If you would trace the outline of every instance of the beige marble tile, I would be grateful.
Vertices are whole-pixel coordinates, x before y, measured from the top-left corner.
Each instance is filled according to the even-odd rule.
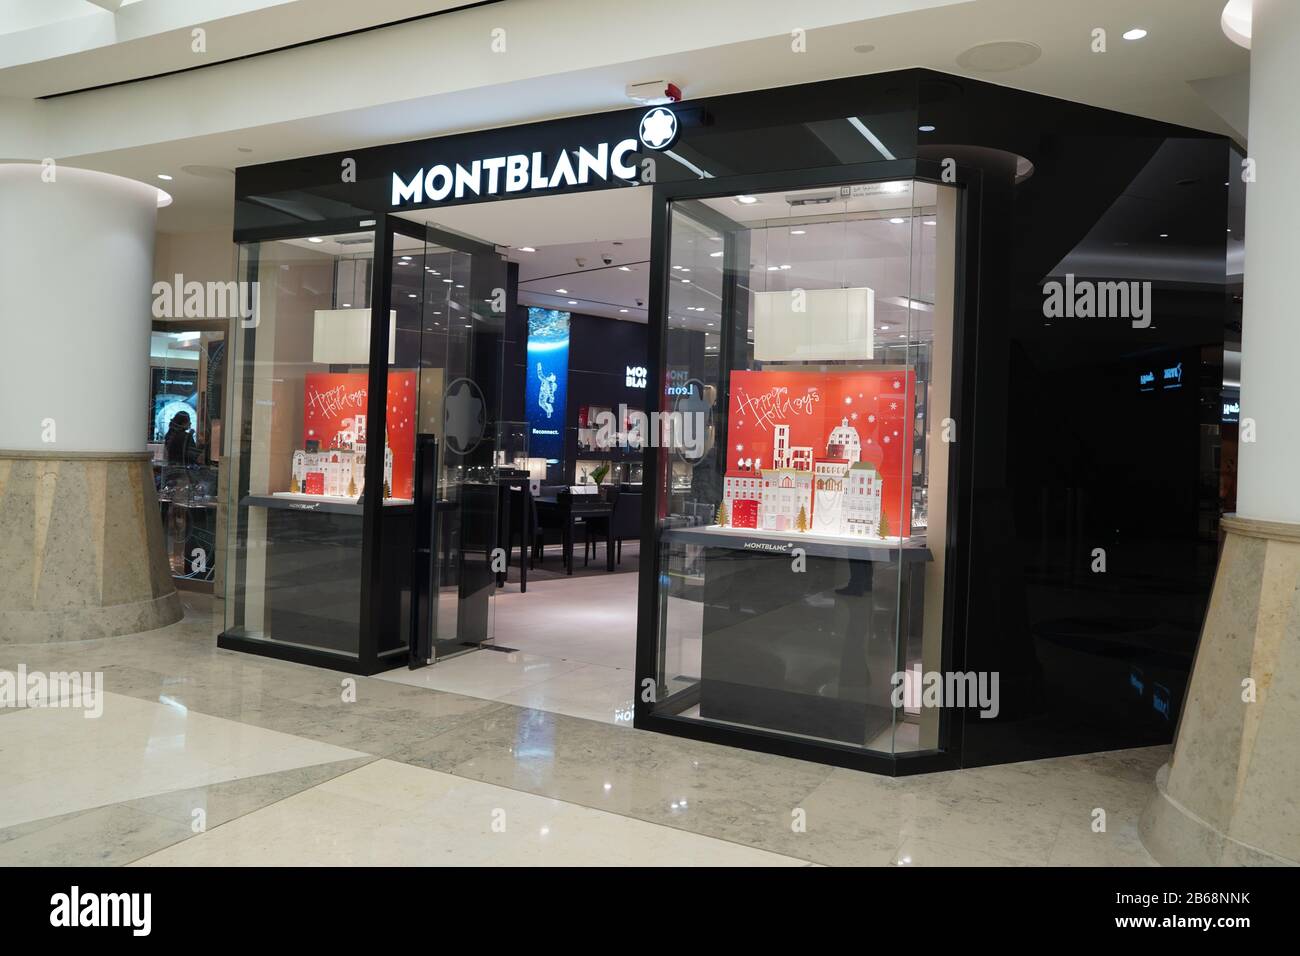
[[[0,762],[7,770],[0,778],[0,827],[164,792],[297,767],[365,756],[359,752],[188,711],[184,708],[105,693],[103,716],[88,720],[82,711],[63,708],[31,708],[0,722]]]
[[[589,866],[614,865],[664,866],[668,865],[801,866],[806,862],[595,810],[386,760],[376,762],[141,860],[141,865],[425,865],[500,866],[523,865]]]

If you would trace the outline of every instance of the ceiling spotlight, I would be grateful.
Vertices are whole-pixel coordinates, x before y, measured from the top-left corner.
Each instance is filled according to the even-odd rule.
[[[403,255],[399,257],[403,261],[410,261],[412,257],[409,255]]]
[[[351,304],[349,303],[343,303],[341,308],[351,308]]]
[[[619,311],[621,313],[627,313],[629,310],[625,308],[620,308]]]
[[[788,270],[792,268],[790,264],[781,264],[779,267],[780,270]]]
[[[922,223],[927,226],[934,226],[938,223],[934,220],[927,220]]]
[[[1163,234],[1160,234],[1160,238],[1168,238],[1169,234],[1165,233],[1161,233]]]
[[[934,125],[922,125],[918,127],[918,130],[925,133],[934,132],[936,128]]]
[[[756,197],[749,195],[737,195],[734,200],[739,203],[747,205],[756,203],[759,201]]]
[[[903,218],[894,217],[888,221],[892,224],[902,224],[907,221]]]
[[[630,267],[626,266],[620,266],[618,271],[628,271],[628,272],[632,271]]]
[[[521,252],[531,253],[536,251],[535,247],[527,246],[522,246],[517,249]]]
[[[800,229],[791,230],[791,235],[805,235],[807,230]]]
[[[716,258],[724,256],[722,251],[715,251],[717,252],[710,253],[710,257]]]
[[[161,173],[156,175],[159,180],[170,181],[174,178],[170,175]]]
[[[1124,33],[1123,38],[1127,40],[1138,40],[1147,36],[1147,30],[1139,28],[1134,28]]]
[[[412,293],[408,293],[408,298],[416,298],[417,296],[416,294]]]
[[[309,237],[307,241],[311,243],[315,243],[318,244],[324,241],[321,237]]]
[[[559,294],[567,294],[567,289],[562,288],[558,288],[554,291]]]
[[[567,304],[571,305],[575,305],[579,303],[575,300],[569,300],[568,299]]]

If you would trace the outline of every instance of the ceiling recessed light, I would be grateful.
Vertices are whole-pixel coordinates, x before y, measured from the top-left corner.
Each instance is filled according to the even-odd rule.
[[[567,294],[567,289],[562,288],[558,288],[554,291],[559,294]]]
[[[171,175],[161,173],[157,174],[157,178],[161,180],[168,181],[174,180]]]
[[[351,304],[349,303],[343,303],[342,306],[344,308],[351,308]]]
[[[768,266],[766,271],[778,271],[779,267],[777,266]]]
[[[408,298],[417,298],[417,295],[413,293],[408,293]]]
[[[309,237],[307,241],[311,243],[322,243],[324,240],[318,237]]]
[[[734,197],[737,202],[745,205],[757,203],[759,201],[756,197],[749,195],[738,195]]]
[[[409,255],[403,255],[399,257],[403,261],[410,261],[412,257]]]
[[[888,331],[890,327],[889,325],[882,325],[881,327],[883,331]]]
[[[721,236],[709,236],[709,241],[723,241]]]
[[[792,268],[790,264],[781,264],[778,269],[784,270],[788,270]]]
[[[527,246],[522,246],[518,248],[518,251],[528,253],[532,253],[536,251],[535,247]]]
[[[875,46],[871,44],[859,44],[852,47],[852,49],[855,53],[866,54],[875,51]]]
[[[1161,233],[1163,234],[1160,234],[1160,238],[1168,238],[1169,234],[1165,233]]]
[[[624,308],[620,308],[619,311],[621,313],[627,313],[629,309]]]
[[[449,278],[445,278],[442,281],[447,284],[451,284],[453,280]]]
[[[632,271],[630,267],[626,266],[619,266],[619,271],[628,271],[628,272]]]
[[[1147,36],[1147,30],[1140,28],[1135,28],[1127,31],[1123,34],[1123,38],[1127,40],[1138,40]]]
[[[906,222],[905,218],[893,217],[888,221],[892,224],[902,224]]]
[[[568,300],[567,304],[571,305],[575,305],[579,303],[575,300]]]
[[[710,257],[716,258],[724,256],[722,251],[715,251],[717,252],[709,253]]]
[[[922,125],[918,127],[918,130],[925,133],[934,132],[936,128],[934,125]]]
[[[938,223],[934,220],[927,220],[922,223],[927,226],[934,226]]]
[[[791,235],[805,235],[807,230],[800,229],[791,230]]]
[[[681,279],[680,281],[684,284],[690,284],[691,280],[687,279]]]

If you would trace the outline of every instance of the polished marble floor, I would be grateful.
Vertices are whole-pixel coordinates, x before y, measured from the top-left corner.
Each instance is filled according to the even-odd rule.
[[[0,864],[200,865],[229,864],[884,865],[1152,865],[1137,836],[1137,821],[1168,748],[1154,748],[895,779],[641,732],[601,717],[608,704],[595,704],[620,661],[584,639],[584,627],[557,633],[573,643],[562,653],[524,646],[509,669],[490,675],[491,664],[465,665],[460,689],[356,677],[216,649],[209,612],[193,597],[184,622],[147,634],[51,646],[0,645],[0,669],[102,670],[106,694],[102,716],[90,721],[73,709],[0,709]],[[542,699],[573,702],[571,713],[534,707]],[[1096,808],[1106,810],[1105,832],[1092,830]]]

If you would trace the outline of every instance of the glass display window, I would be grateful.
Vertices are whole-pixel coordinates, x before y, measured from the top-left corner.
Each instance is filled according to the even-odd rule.
[[[227,578],[226,631],[242,638],[289,644],[350,658],[357,657],[361,607],[363,508],[367,455],[384,456],[382,496],[409,496],[412,451],[401,434],[387,442],[370,428],[369,354],[374,234],[357,233],[250,243],[240,246],[240,272],[258,283],[254,320],[237,324],[234,350],[232,416],[240,431],[231,435],[228,528],[231,571]],[[388,401],[415,400],[410,374],[390,376]]]
[[[901,180],[670,201],[667,219],[667,273],[662,365],[667,374],[660,416],[666,422],[657,491],[658,555],[654,716],[731,727],[889,754],[937,750],[942,746],[939,712],[915,706],[923,672],[937,669],[941,660],[948,468],[944,430],[951,399],[957,189],[928,182]]]

